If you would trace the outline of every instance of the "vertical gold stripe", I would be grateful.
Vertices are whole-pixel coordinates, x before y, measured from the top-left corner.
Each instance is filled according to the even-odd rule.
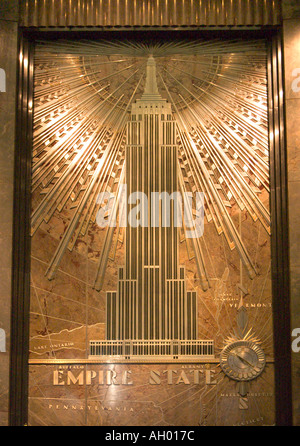
[[[259,23],[263,24],[262,10],[261,5],[262,0],[253,0],[254,6],[254,13],[255,13],[254,17],[255,23]]]
[[[280,24],[280,3],[273,0],[139,0],[48,0],[28,0],[21,2],[20,13],[20,25],[25,26],[41,27],[50,26],[147,26],[199,25],[204,26],[213,25],[218,26],[235,24],[241,26],[257,25],[255,26]]]

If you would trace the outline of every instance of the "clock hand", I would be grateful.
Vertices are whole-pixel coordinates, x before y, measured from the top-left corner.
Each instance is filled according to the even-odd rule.
[[[253,368],[255,368],[255,365],[254,365],[239,355],[233,352],[230,353],[232,354],[236,357],[238,358],[243,362],[247,364]]]

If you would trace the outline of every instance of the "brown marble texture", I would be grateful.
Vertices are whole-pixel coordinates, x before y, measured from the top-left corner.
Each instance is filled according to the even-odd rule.
[[[184,384],[180,384],[174,389],[165,384],[159,387],[159,392],[153,391],[153,386],[144,384],[143,376],[147,371],[147,366],[130,366],[136,373],[137,384],[133,387],[136,401],[131,403],[134,412],[130,412],[131,404],[127,404],[132,392],[131,388],[118,393],[119,410],[117,410],[112,389],[105,388],[104,396],[97,388],[89,388],[87,399],[82,389],[53,388],[51,372],[54,368],[43,366],[31,366],[30,422],[34,425],[82,425],[134,423],[137,419],[140,424],[148,424],[150,419],[161,425],[168,425],[181,422],[185,424],[192,423],[209,424],[213,423],[211,415],[215,408],[218,415],[217,424],[226,424],[230,418],[237,424],[272,424],[273,399],[269,396],[249,397],[252,411],[238,411],[237,404],[236,389],[235,383],[223,379],[218,382],[218,391],[214,391],[213,404],[207,400],[200,401],[198,389],[186,391]],[[98,296],[91,288],[97,255],[88,243],[82,241],[73,259],[71,255],[65,259],[54,283],[48,283],[44,277],[43,262],[45,266],[55,245],[47,234],[42,245],[37,243],[35,249],[35,271],[39,272],[39,284],[33,286],[35,296],[32,300],[32,327],[37,340],[36,346],[44,345],[47,337],[48,343],[47,352],[51,351],[48,345],[60,342],[58,334],[63,333],[63,342],[76,341],[78,347],[93,337],[104,338],[104,315],[105,295]],[[0,10],[0,68],[6,69],[8,93],[0,93],[0,201],[1,205],[0,234],[0,326],[9,332],[11,264],[11,223],[12,213],[15,92],[18,4],[18,0],[2,0]],[[299,239],[297,209],[300,174],[298,148],[299,133],[298,116],[300,94],[296,95],[291,89],[291,67],[300,67],[299,54],[299,28],[300,6],[298,0],[283,0],[283,17],[290,20],[284,22],[285,41],[288,143],[291,256],[292,310],[294,324],[299,325],[299,282],[300,272],[298,243]],[[234,309],[229,304],[236,303],[237,295],[234,284],[226,283],[226,297],[222,291],[223,283],[219,280],[225,270],[219,267],[218,274],[219,287],[215,282],[210,298],[215,299],[214,314],[222,308],[229,319],[234,319]],[[7,425],[9,354],[0,353],[0,425]],[[293,373],[296,424],[300,424],[300,410],[299,379],[300,373],[299,354],[295,354]],[[212,324],[208,310],[204,309],[207,297],[200,295],[203,311],[199,320],[207,327]],[[252,386],[253,393],[273,388],[271,377],[265,386],[260,380]],[[85,259],[85,270],[75,268],[88,245],[90,262]],[[257,284],[247,298],[247,303],[255,302],[259,288]],[[217,245],[210,256],[214,259],[223,253],[221,245]],[[230,273],[236,277],[233,252],[229,259]],[[253,319],[258,315],[262,320],[267,313],[251,308]],[[194,270],[190,268],[187,272],[189,280],[196,287]],[[257,257],[258,269],[263,268],[264,253],[260,252]],[[69,350],[58,350],[55,354],[65,356]],[[37,252],[40,247],[46,257],[41,259]],[[82,353],[75,349],[71,353],[75,356]],[[100,400],[101,409],[94,409]],[[189,397],[181,398],[185,390]],[[264,241],[262,235],[259,242],[263,246]],[[117,273],[112,268],[110,277]],[[125,406],[130,411],[123,415]],[[54,397],[62,398],[58,404]],[[46,397],[54,399],[50,404]],[[267,272],[263,270],[261,280]],[[266,299],[269,291],[265,289]],[[177,414],[172,419],[171,413]],[[227,298],[235,300],[220,300]]]
[[[300,91],[293,91],[292,86],[292,82],[296,78],[292,76],[294,69],[300,69],[300,4],[296,1],[283,1],[283,7],[284,19],[283,26],[285,76],[286,106],[287,157],[288,167],[288,199],[290,251],[290,272],[291,294],[291,329],[300,327],[299,285],[300,279],[300,227],[299,223],[300,219],[299,207],[300,191]],[[294,425],[300,425],[300,353],[292,352],[292,374],[293,396]]]
[[[300,266],[296,266],[293,264],[290,269],[290,277],[292,294],[291,305],[291,315],[292,329],[296,328],[300,328],[300,298],[299,300],[300,292]],[[299,427],[300,423],[300,352],[296,352],[292,351],[292,369],[293,389],[294,411],[294,424]]]
[[[6,353],[0,353],[0,426],[8,425],[8,405],[9,371],[10,327],[11,299],[11,275],[12,241],[13,197],[14,167],[15,120],[16,80],[17,44],[17,1],[9,2],[1,2],[0,19],[0,68],[4,69],[6,74],[6,92],[0,92],[0,328],[4,329],[6,333]]]
[[[79,251],[78,247],[64,257],[53,280],[49,281],[45,275],[47,266],[58,242],[51,223],[37,231],[32,239],[32,257],[31,280],[32,285],[31,302],[31,338],[34,343],[33,351],[39,354],[38,345],[46,340],[46,344],[50,346],[47,336],[53,337],[62,332],[66,335],[69,343],[73,333],[83,332],[84,325],[89,334],[88,339],[96,339],[101,326],[101,336],[97,339],[105,339],[106,291],[117,290],[117,280],[118,266],[124,265],[124,246],[119,244],[114,262],[108,262],[103,290],[99,292],[92,287],[97,267],[96,259],[101,248],[101,243],[96,244],[97,230],[89,232],[87,250],[82,250],[83,240]],[[229,336],[235,321],[240,295],[237,286],[240,280],[239,257],[236,250],[231,251],[222,238],[216,235],[212,225],[207,223],[202,243],[212,287],[207,292],[203,292],[198,281],[195,260],[189,260],[185,244],[180,244],[180,263],[186,270],[187,289],[196,289],[198,296],[198,329],[200,339],[215,339],[216,348],[222,348],[225,336]],[[242,219],[243,239],[251,256],[255,262],[257,277],[251,281],[244,271],[243,276],[243,283],[248,292],[244,299],[249,315],[249,326],[261,325],[266,327],[264,333],[271,331],[272,320],[270,266],[270,242],[268,234],[244,214]],[[226,280],[222,278],[227,270]],[[236,210],[232,209],[234,219]]]
[[[299,203],[299,193],[300,181],[289,181],[289,194],[288,198],[289,208],[289,225],[290,229],[289,233],[290,243],[290,256],[291,268],[296,266],[300,266],[300,260],[299,256],[300,248],[300,229],[299,220],[300,216]],[[292,288],[292,299],[293,297],[297,298],[297,295]]]
[[[8,21],[11,21],[18,22],[19,16],[19,0],[1,0],[0,9],[0,19]]]
[[[273,366],[267,365],[262,377],[250,383],[246,403],[248,407],[240,410],[240,398],[236,382],[225,378],[217,365],[193,364],[130,364],[106,365],[102,364],[74,365],[30,365],[29,425],[93,426],[223,426],[246,424],[260,425],[274,425],[274,411]],[[208,384],[205,377],[208,371],[213,378],[212,383]],[[110,383],[106,376],[114,376]]]
[[[293,71],[298,68],[300,70],[300,42],[299,23],[299,19],[292,19],[288,20],[284,20],[283,25],[283,32],[284,54],[285,85],[285,94],[287,100],[294,98],[300,98],[300,92],[293,91],[293,87],[292,83],[298,76],[293,75]]]
[[[118,241],[114,255],[107,263],[102,291],[98,292],[93,287],[99,260],[105,237],[105,230],[92,223],[85,233],[80,233],[72,251],[66,250],[51,281],[45,275],[49,264],[74,214],[72,203],[68,200],[61,211],[55,210],[50,219],[46,218],[32,238],[30,342],[30,360],[59,359],[82,361],[78,366],[38,365],[30,364],[30,425],[160,425],[169,426],[218,425],[241,424],[245,419],[254,424],[273,424],[274,412],[273,397],[259,395],[257,401],[252,399],[251,408],[247,413],[240,409],[236,383],[226,378],[219,366],[219,354],[227,338],[234,335],[237,327],[237,312],[241,296],[239,283],[245,291],[244,303],[248,316],[248,329],[253,328],[254,334],[260,339],[269,362],[272,358],[272,320],[270,258],[270,235],[245,211],[239,211],[236,205],[228,206],[227,210],[242,238],[244,244],[255,266],[257,276],[251,281],[236,249],[230,247],[223,234],[218,235],[213,222],[205,224],[204,234],[200,242],[211,286],[207,292],[202,290],[193,253],[189,252],[184,241],[180,245],[179,266],[185,266],[186,290],[196,290],[198,302],[198,339],[214,339],[216,365],[201,364],[185,366],[181,364],[145,364],[141,359],[139,364],[118,364],[110,357],[111,364],[85,364],[88,354],[89,340],[105,340],[106,304],[106,291],[118,291],[118,268],[124,266],[125,245]],[[129,385],[119,382],[112,385],[102,383],[93,378],[92,383],[66,383],[68,379],[66,372],[79,373],[114,371],[119,377],[126,370],[130,370],[133,384]],[[267,392],[273,395],[273,371],[268,362],[263,379],[251,384],[258,393]],[[45,196],[35,189],[32,199],[33,210]],[[205,382],[205,376],[211,367],[216,381],[213,387]],[[149,379],[150,371],[156,371],[161,380],[159,385]],[[60,383],[53,384],[53,372],[61,372]],[[268,209],[268,193],[261,192],[261,198]],[[199,384],[191,379],[196,370],[200,370]],[[173,382],[168,382],[166,372],[172,373]],[[115,78],[115,87],[123,80]],[[111,247],[110,258],[114,254]]]
[[[300,4],[298,0],[282,0],[282,13],[283,19],[299,18],[300,16]]]
[[[287,122],[286,126],[287,136],[287,149],[288,171],[288,181],[290,182],[299,181],[300,161],[299,153],[300,141],[300,112],[299,108],[300,98],[300,94],[298,92],[299,98],[292,98],[286,100],[286,110]]]
[[[151,425],[156,426],[238,425],[245,422],[256,425],[273,425],[274,419],[273,371],[268,364],[261,380],[250,385],[259,396],[249,396],[249,410],[240,410],[236,384],[224,376],[219,365],[191,364],[111,364],[47,365],[30,365],[29,425],[100,426]],[[30,359],[83,359],[88,357],[88,340],[105,339],[105,292],[117,288],[117,268],[124,263],[124,245],[118,245],[115,261],[108,264],[103,291],[98,292],[92,288],[102,241],[100,231],[91,231],[64,260],[60,265],[54,280],[49,281],[45,276],[47,265],[58,242],[58,236],[53,224],[43,225],[32,238],[32,272]],[[180,244],[180,262],[186,269],[187,288],[198,290],[198,329],[200,338],[214,338],[217,358],[226,338],[233,334],[240,295],[237,288],[240,278],[239,257],[236,251],[230,251],[223,239],[215,234],[212,225],[207,224],[202,242],[212,283],[211,290],[203,292],[198,283],[195,261],[189,260],[185,244]],[[272,358],[272,320],[269,235],[243,213],[242,228],[245,243],[254,259],[258,275],[253,281],[243,274],[243,282],[248,292],[243,301],[248,311],[249,327],[254,326],[258,335],[263,341],[263,347],[268,358]],[[114,385],[105,385],[93,378],[91,383],[53,385],[53,374],[54,370],[60,370],[60,382],[66,382],[66,371],[70,369],[76,378],[81,371],[88,372],[111,371],[116,372],[118,382]],[[211,368],[218,384],[213,386],[206,385],[204,379],[206,367]],[[134,384],[125,385],[119,380],[125,370],[130,370],[129,378]],[[150,371],[160,373],[160,384],[153,383],[150,379]],[[193,382],[194,370],[200,370],[199,385]],[[168,383],[166,370],[172,370],[172,384]],[[232,215],[236,220],[236,209],[231,209]]]

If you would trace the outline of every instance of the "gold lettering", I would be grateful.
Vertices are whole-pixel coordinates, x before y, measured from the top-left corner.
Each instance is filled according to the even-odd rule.
[[[133,385],[133,382],[132,381],[128,381],[129,377],[130,374],[131,376],[131,371],[126,371],[122,372],[122,384],[125,385]]]
[[[91,385],[91,380],[95,378],[97,374],[96,372],[92,370],[88,370],[86,373],[86,383],[87,385]]]
[[[194,374],[194,384],[199,384],[199,381],[200,373],[203,373],[203,370],[198,370],[196,369],[192,371]]]
[[[81,371],[78,376],[77,379],[69,369],[67,372],[67,385],[70,385],[71,381],[74,385],[75,384],[78,382],[79,385],[83,385],[84,383],[84,371]]]
[[[152,385],[156,385],[161,384],[160,373],[161,372],[157,371],[151,370],[150,373],[149,383]]]
[[[172,374],[173,372],[177,374],[177,370],[166,370],[162,372],[165,373],[163,374],[167,373],[167,379],[168,385],[174,384],[173,383],[173,376]]]
[[[115,371],[109,370],[107,372],[107,377],[106,375],[107,381],[107,385],[116,385],[120,384],[116,381],[117,373]]]
[[[213,381],[212,378],[212,374],[216,373],[215,372],[209,369],[207,370],[205,370],[205,375],[206,385],[213,385],[217,384],[216,380]]]
[[[176,385],[181,384],[179,383],[190,384],[190,382],[187,377],[184,371],[182,371],[176,383]]]
[[[56,385],[64,385],[65,383],[64,381],[60,382],[59,383],[59,378],[60,380],[62,373],[63,375],[63,371],[59,370],[55,370],[53,373],[53,384]]]
[[[99,373],[99,384],[102,385],[104,384],[104,374],[103,370],[100,370]]]

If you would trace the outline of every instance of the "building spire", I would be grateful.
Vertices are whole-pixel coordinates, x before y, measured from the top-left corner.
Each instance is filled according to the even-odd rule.
[[[156,72],[156,63],[153,57],[153,55],[150,55],[148,59],[146,71],[146,80],[145,89],[141,99],[143,101],[153,101],[162,100],[162,98],[158,90]]]

